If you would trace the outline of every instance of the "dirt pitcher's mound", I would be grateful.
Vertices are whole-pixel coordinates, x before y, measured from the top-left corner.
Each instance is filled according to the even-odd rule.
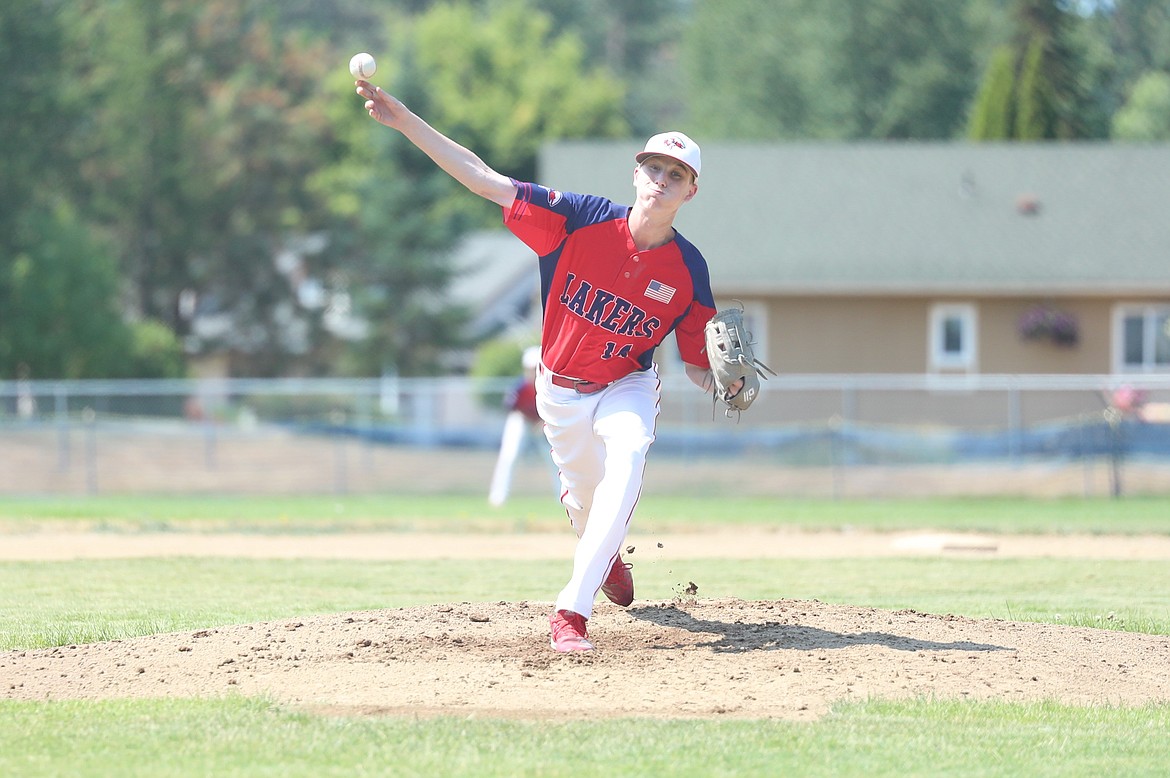
[[[469,603],[338,614],[153,636],[97,644],[0,653],[0,697],[11,699],[92,699],[172,696],[261,695],[314,710],[353,714],[463,715],[556,718],[611,716],[816,718],[838,700],[912,697],[1021,700],[1049,699],[1072,704],[1130,705],[1170,700],[1170,637],[1090,629],[829,605],[814,601],[747,601],[725,599],[672,602],[640,602],[627,610],[600,602],[589,627],[598,649],[588,654],[556,655],[547,644],[548,603]]]

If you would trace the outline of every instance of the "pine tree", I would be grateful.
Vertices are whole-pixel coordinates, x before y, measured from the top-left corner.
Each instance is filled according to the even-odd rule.
[[[1070,139],[1086,136],[1086,130],[1080,117],[1086,108],[1087,91],[1081,82],[1079,69],[1081,56],[1072,39],[1073,26],[1080,20],[1056,0],[1017,0],[1014,12],[1016,35],[992,59],[976,99],[969,124],[968,136],[974,140],[1037,140]]]

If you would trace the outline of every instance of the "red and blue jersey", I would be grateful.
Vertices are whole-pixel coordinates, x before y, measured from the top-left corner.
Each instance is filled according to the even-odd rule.
[[[680,355],[685,362],[707,368],[703,327],[715,312],[707,264],[699,250],[676,232],[673,240],[660,247],[643,251],[636,248],[626,221],[631,208],[597,196],[561,192],[530,183],[516,182],[519,195],[504,215],[504,225],[538,255],[543,312],[542,361],[548,369],[561,375],[604,384],[652,366],[654,351],[671,331],[675,332]]]

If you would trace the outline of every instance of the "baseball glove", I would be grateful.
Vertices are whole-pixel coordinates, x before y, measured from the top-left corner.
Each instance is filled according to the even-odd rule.
[[[750,333],[744,327],[743,312],[741,308],[729,308],[717,312],[705,326],[706,351],[714,380],[714,398],[724,403],[728,416],[731,411],[741,412],[747,410],[759,395],[760,379],[777,373],[754,357]],[[743,387],[733,395],[728,388],[739,379],[743,380]]]

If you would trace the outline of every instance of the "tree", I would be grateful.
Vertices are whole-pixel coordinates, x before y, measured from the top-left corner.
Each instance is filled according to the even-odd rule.
[[[49,8],[35,0],[13,0],[0,7],[0,68],[5,76],[0,81],[0,148],[0,378],[15,377],[18,365],[29,360],[25,344],[34,338],[29,326],[16,309],[17,283],[33,270],[32,259],[27,252],[29,241],[23,224],[43,201],[38,183],[54,173],[54,158],[38,139],[60,137],[55,120],[59,110],[59,94],[50,88],[49,75],[37,68],[37,52],[52,50],[60,45],[61,35]]]
[[[119,3],[84,2],[70,8],[82,76],[77,82],[88,106],[74,136],[78,156],[86,160],[80,171],[78,194],[90,218],[103,225],[113,242],[129,287],[132,314],[165,322],[197,353],[226,350],[246,356],[235,368],[245,374],[274,375],[299,362],[302,370],[320,370],[329,339],[321,325],[322,311],[302,305],[297,292],[306,275],[303,257],[282,266],[277,259],[327,223],[323,209],[304,184],[312,172],[329,160],[335,149],[325,107],[330,99],[323,74],[334,60],[325,44],[295,30],[276,33],[259,0],[159,3],[148,0],[129,0]],[[191,332],[191,311],[216,315],[230,324],[218,333]],[[180,304],[195,295],[195,308]]]
[[[682,65],[681,42],[693,15],[692,0],[643,0],[615,3],[610,0],[542,0],[539,7],[552,19],[555,30],[572,30],[585,46],[583,61],[603,67],[624,85],[623,117],[635,137],[646,137],[685,120],[688,91]]]
[[[337,301],[343,300],[355,319],[369,325],[338,356],[335,368],[346,374],[377,375],[389,369],[403,375],[426,375],[438,372],[443,351],[459,343],[461,312],[444,305],[441,297],[453,273],[447,258],[458,236],[470,228],[473,220],[468,203],[456,205],[456,200],[476,201],[399,135],[376,124],[365,115],[348,75],[332,110],[334,123],[344,148],[337,162],[314,173],[309,184],[329,206],[334,218],[329,231],[340,258],[338,271],[329,284]],[[379,81],[394,85],[394,93],[425,117],[429,98],[413,67],[413,44],[405,30],[392,46],[403,64],[394,69],[385,56],[379,64]]]
[[[59,148],[65,135],[61,118],[63,106],[59,91],[53,88],[57,75],[42,68],[43,52],[59,50],[63,43],[53,4],[32,0],[8,0],[0,9],[0,71],[4,74],[0,82],[0,176],[0,247],[13,233],[15,222],[24,209],[40,195],[44,183],[58,178],[69,167],[53,149]]]
[[[1009,46],[997,49],[993,56],[985,77],[975,100],[977,108],[971,119],[971,136],[981,140],[1005,140],[1012,137],[1014,125],[1014,107],[1015,57]]]
[[[838,42],[829,48],[835,81],[845,94],[852,137],[883,139],[941,139],[953,137],[962,125],[965,107],[975,87],[972,71],[972,35],[960,3],[923,3],[918,0],[883,0],[879,2],[832,4],[838,19],[831,27],[841,32]]]
[[[35,379],[63,379],[124,376],[132,337],[115,304],[118,298],[118,278],[115,259],[95,243],[87,227],[76,220],[64,207],[51,210],[23,210],[7,245],[15,251],[0,268],[0,374],[14,376],[23,368]]]
[[[1111,55],[1116,64],[1115,69],[1118,98],[1123,99],[1127,90],[1141,77],[1151,71],[1170,71],[1170,6],[1163,0],[1115,0],[1096,15],[1104,30],[1103,36],[1107,39]]]
[[[843,137],[841,97],[832,80],[830,64],[817,48],[831,36],[822,3],[809,0],[744,0],[734,3],[704,3],[697,5],[684,39],[686,75],[691,86],[686,127],[694,136],[736,140],[758,140],[809,137]]]
[[[9,0],[0,10],[0,105],[0,226],[0,379],[25,374],[38,379],[89,378],[135,375],[135,368],[162,369],[154,357],[136,352],[133,327],[124,321],[117,304],[121,292],[115,255],[96,236],[68,201],[66,183],[78,166],[66,142],[76,109],[59,87],[70,80],[70,73],[43,69],[44,53],[65,50],[65,35],[59,23],[61,8],[57,3],[40,0]]]
[[[746,0],[732,4],[700,3],[686,37],[685,50],[691,84],[691,122],[697,136],[761,140],[792,138],[952,138],[962,125],[965,107],[976,84],[971,76],[975,34],[962,4],[925,2],[918,0],[872,0],[863,4],[843,0]]]
[[[1015,33],[1011,42],[1003,44],[994,54],[976,99],[969,124],[969,137],[975,140],[1016,140],[1072,139],[1090,137],[1101,134],[1100,122],[1089,122],[1085,118],[1094,114],[1085,64],[1085,47],[1077,44],[1076,26],[1082,19],[1064,8],[1060,0],[1016,0],[1014,7]]]
[[[164,321],[195,354],[226,351],[240,356],[233,371],[247,375],[330,371],[362,318],[378,322],[362,368],[391,359],[413,371],[435,370],[435,357],[457,329],[458,312],[436,313],[448,275],[440,256],[467,228],[499,219],[486,205],[456,194],[450,180],[391,139],[371,139],[372,128],[347,129],[335,106],[344,98],[346,115],[364,123],[345,66],[354,34],[324,23],[323,12],[361,21],[371,49],[394,36],[393,55],[380,55],[380,77],[415,90],[425,115],[517,177],[534,176],[537,149],[544,138],[624,135],[621,83],[582,61],[583,46],[574,36],[552,34],[550,22],[535,3],[518,1],[434,5],[408,0],[377,10],[391,34],[368,24],[371,11],[350,0],[273,4],[260,0],[79,2],[64,11],[80,77],[67,82],[86,109],[74,125],[71,150],[81,161],[73,188],[84,218],[101,226],[121,264],[131,316]]]
[[[1107,3],[1097,3],[1083,25],[1086,47],[1091,55],[1090,65],[1094,69],[1093,96],[1097,111],[1107,129],[1113,122],[1113,117],[1131,97],[1137,82],[1151,72],[1170,72],[1170,6],[1163,0],[1115,0]]]
[[[83,161],[75,184],[76,198],[85,208],[84,215],[104,227],[114,244],[130,293],[128,300],[134,315],[157,316],[174,325],[173,300],[169,290],[185,281],[188,251],[200,248],[196,229],[199,204],[193,190],[201,170],[189,151],[193,143],[182,122],[197,90],[197,79],[190,69],[184,31],[194,27],[194,16],[180,4],[161,4],[132,0],[120,4],[80,3],[66,19],[73,37],[67,49],[79,77],[65,84],[74,100],[87,108],[78,115],[70,151]]]
[[[1018,99],[1015,109],[1015,119],[1010,136],[1019,140],[1042,140],[1053,136],[1059,119],[1056,104],[1055,86],[1044,73],[1046,41],[1037,35],[1028,44],[1023,54],[1018,75]]]
[[[336,164],[321,170],[312,179],[312,186],[329,204],[338,222],[333,231],[344,254],[345,282],[355,309],[370,325],[369,337],[353,344],[346,352],[343,370],[366,375],[392,369],[403,375],[430,374],[441,369],[444,350],[459,344],[464,312],[449,306],[443,295],[451,277],[450,250],[459,237],[472,229],[500,223],[499,208],[468,193],[401,136],[369,120],[349,86],[332,109],[332,121],[344,146]],[[572,35],[554,33],[551,21],[535,3],[510,0],[478,7],[441,3],[412,20],[394,18],[388,56],[379,57],[378,83],[385,85],[421,116],[460,143],[474,150],[496,169],[522,180],[534,179],[540,143],[551,138],[624,137],[629,133],[621,115],[623,89],[604,69],[585,66],[582,43]]]
[[[429,120],[484,156],[495,168],[526,181],[535,177],[537,154],[542,143],[551,139],[627,137],[629,127],[622,118],[624,87],[606,68],[586,65],[584,43],[574,34],[555,31],[550,17],[533,0],[509,0],[489,5],[490,13],[478,12],[466,5],[440,4],[418,18],[416,28],[415,65],[432,97]]]
[[[1129,99],[1113,118],[1112,137],[1117,140],[1130,141],[1170,141],[1170,72],[1148,72],[1136,81]]]

